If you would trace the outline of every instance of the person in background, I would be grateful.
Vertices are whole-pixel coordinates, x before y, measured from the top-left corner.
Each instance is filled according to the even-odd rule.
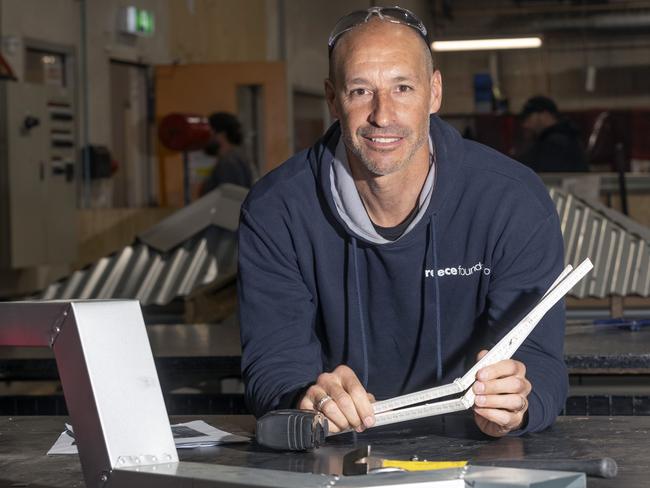
[[[520,117],[522,127],[528,134],[531,140],[515,159],[527,165],[536,172],[580,172],[589,171],[583,146],[580,140],[578,130],[567,120],[561,117],[553,100],[544,96],[536,96],[531,98],[524,104]]]
[[[212,143],[209,147],[209,153],[217,156],[217,162],[211,173],[202,185],[200,193],[202,196],[224,183],[229,183],[250,188],[255,178],[254,168],[241,147],[243,140],[242,126],[234,115],[224,112],[216,112],[209,116],[209,123],[214,134]]]
[[[325,85],[326,98],[335,122],[319,141],[264,176],[251,190],[242,208],[238,237],[238,292],[242,347],[242,369],[248,406],[257,417],[271,410],[289,408],[316,410],[328,418],[331,432],[350,429],[363,430],[375,424],[372,402],[448,383],[459,377],[542,296],[564,267],[563,244],[558,215],[546,189],[530,169],[485,146],[467,140],[436,115],[442,103],[442,77],[434,65],[425,26],[413,13],[399,7],[373,7],[347,15],[338,21],[329,37],[330,69]],[[474,418],[479,429],[493,437],[540,431],[551,424],[564,405],[569,381],[563,357],[564,309],[560,303],[549,312],[510,360],[500,361],[476,372]]]

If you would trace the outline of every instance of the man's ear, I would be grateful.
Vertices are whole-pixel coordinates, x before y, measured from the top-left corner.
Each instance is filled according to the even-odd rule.
[[[326,99],[330,113],[332,118],[339,119],[339,116],[336,105],[336,95],[335,88],[333,82],[329,79],[325,79],[324,84],[325,93]]]
[[[431,84],[430,88],[431,92],[431,96],[430,113],[433,114],[438,112],[441,106],[442,100],[442,79],[440,71],[435,70],[431,78]]]

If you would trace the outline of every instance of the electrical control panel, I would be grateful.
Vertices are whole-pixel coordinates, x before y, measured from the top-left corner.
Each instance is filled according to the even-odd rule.
[[[0,268],[24,268],[48,264],[63,264],[73,262],[77,252],[77,225],[76,210],[78,153],[76,116],[73,101],[65,88],[43,84],[0,81]]]

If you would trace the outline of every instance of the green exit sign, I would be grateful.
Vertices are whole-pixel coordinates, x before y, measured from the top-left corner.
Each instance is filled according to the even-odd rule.
[[[121,31],[129,34],[141,36],[153,36],[155,29],[155,22],[153,12],[132,6],[122,8],[121,21]]]

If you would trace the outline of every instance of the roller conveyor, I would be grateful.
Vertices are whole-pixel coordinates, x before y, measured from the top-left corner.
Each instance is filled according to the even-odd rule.
[[[177,298],[186,297],[195,290],[236,272],[236,232],[240,206],[246,194],[245,189],[231,185],[225,185],[175,213],[138,237],[136,242],[49,286],[37,297],[43,299],[88,299],[129,298],[139,300],[142,305],[165,305]],[[565,243],[565,259],[566,263],[579,262],[588,257],[594,262],[594,269],[590,279],[578,284],[568,295],[577,298],[605,298],[612,295],[650,297],[650,230],[619,213],[596,202],[589,202],[552,187],[550,193],[559,215]]]

